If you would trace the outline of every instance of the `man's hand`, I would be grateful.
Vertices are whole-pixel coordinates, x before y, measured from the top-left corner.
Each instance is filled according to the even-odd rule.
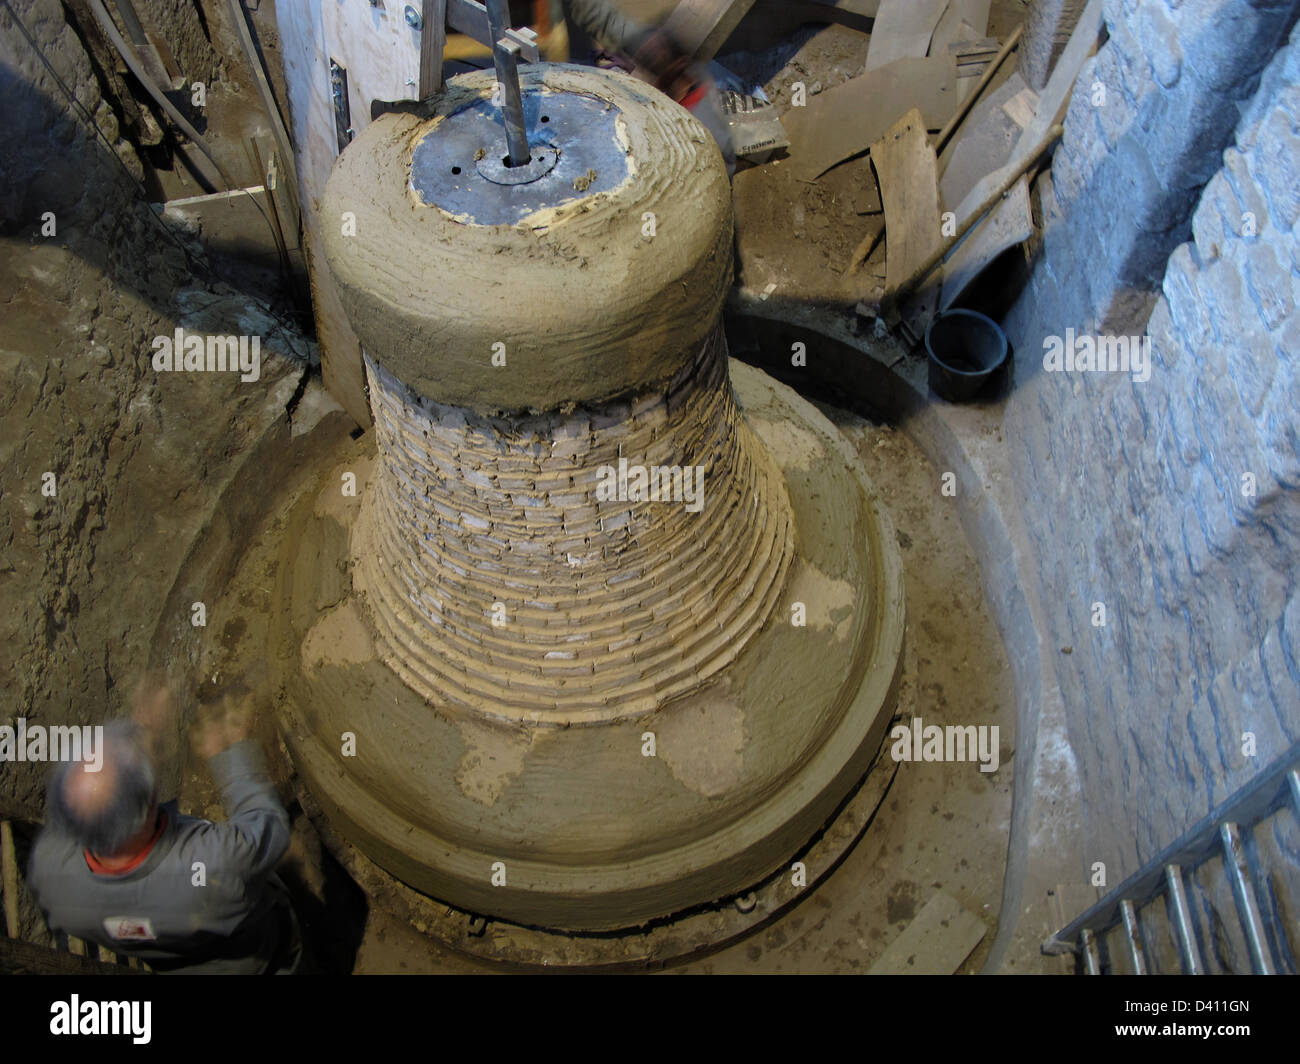
[[[252,698],[245,693],[240,695],[227,695],[215,704],[199,708],[197,721],[194,732],[194,745],[197,752],[207,760],[250,736],[253,712]]]
[[[165,675],[160,671],[156,670],[145,674],[138,682],[131,699],[131,719],[141,730],[147,751],[156,767],[166,763],[174,751],[178,732],[175,698]]]

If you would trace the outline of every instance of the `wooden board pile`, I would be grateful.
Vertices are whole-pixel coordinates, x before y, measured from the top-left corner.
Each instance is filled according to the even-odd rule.
[[[1091,0],[1041,96],[1031,91],[1007,61],[1019,41],[1019,28],[1001,42],[987,35],[991,0],[842,0],[806,8],[851,8],[854,18],[874,18],[863,72],[788,109],[780,118],[790,145],[784,158],[736,175],[737,227],[743,285],[759,282],[762,293],[783,292],[783,279],[767,255],[766,270],[750,269],[745,257],[758,238],[759,205],[774,201],[779,187],[787,197],[806,196],[797,185],[844,190],[847,172],[879,198],[880,212],[842,211],[830,224],[855,227],[852,250],[843,261],[826,263],[837,278],[821,287],[792,282],[791,299],[827,298],[852,305],[864,316],[879,319],[914,343],[936,313],[958,302],[991,263],[1035,234],[1030,190],[1032,178],[1058,139],[1071,90],[1086,59],[1094,51],[1102,23],[1102,0]],[[826,16],[822,20],[851,24],[846,18]],[[861,200],[850,192],[841,201]]]

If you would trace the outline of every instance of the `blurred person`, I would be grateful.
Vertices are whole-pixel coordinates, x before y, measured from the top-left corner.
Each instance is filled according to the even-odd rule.
[[[91,772],[86,761],[57,764],[48,780],[46,825],[38,836],[29,861],[28,882],[50,928],[143,960],[155,972],[218,974],[288,973],[296,969],[302,946],[289,895],[272,870],[289,847],[289,819],[270,780],[260,746],[249,738],[250,702],[228,698],[202,717],[195,734],[195,750],[206,759],[230,819],[219,824],[180,813],[175,800],[159,804],[157,790],[158,755],[175,729],[171,697],[164,687],[140,691],[134,718],[105,725],[101,771]]]
[[[593,53],[589,42],[613,56],[616,62],[640,79],[654,86],[694,114],[712,133],[722,152],[729,174],[735,173],[735,155],[718,91],[707,65],[695,62],[682,45],[661,26],[650,26],[623,13],[612,0],[561,0],[561,7],[570,32],[570,40],[575,56],[587,50],[593,62],[600,58],[598,53]],[[623,55],[629,59],[628,63],[618,62]]]

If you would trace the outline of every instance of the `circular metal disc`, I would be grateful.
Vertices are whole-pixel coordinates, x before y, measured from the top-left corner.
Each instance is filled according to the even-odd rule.
[[[510,225],[537,211],[617,187],[629,176],[627,151],[615,125],[621,110],[611,103],[590,95],[556,92],[543,88],[524,91],[523,105],[532,161],[523,167],[509,168],[503,162],[508,155],[500,109],[489,100],[480,100],[445,118],[418,142],[412,156],[411,187],[423,201],[479,225]]]

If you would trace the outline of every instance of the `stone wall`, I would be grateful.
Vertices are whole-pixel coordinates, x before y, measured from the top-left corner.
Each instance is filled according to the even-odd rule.
[[[1104,861],[1113,887],[1300,737],[1300,605],[1295,558],[1300,547],[1300,385],[1293,359],[1300,345],[1300,233],[1300,35],[1296,3],[1236,0],[1114,0],[1104,5],[1109,37],[1079,78],[1048,187],[1044,251],[1006,325],[1017,353],[1015,390],[1006,417],[1050,624],[1061,649],[1057,667],[1082,780],[1089,862]],[[1046,370],[1044,339],[1068,333],[1139,336],[1149,330],[1153,351],[1149,373]],[[1263,888],[1284,911],[1296,912],[1294,875],[1271,878],[1265,861]],[[1278,847],[1300,861],[1300,832],[1281,826],[1258,840],[1259,856]],[[1228,945],[1216,962],[1227,970],[1245,963]],[[1255,736],[1255,756],[1242,754],[1245,732]]]

